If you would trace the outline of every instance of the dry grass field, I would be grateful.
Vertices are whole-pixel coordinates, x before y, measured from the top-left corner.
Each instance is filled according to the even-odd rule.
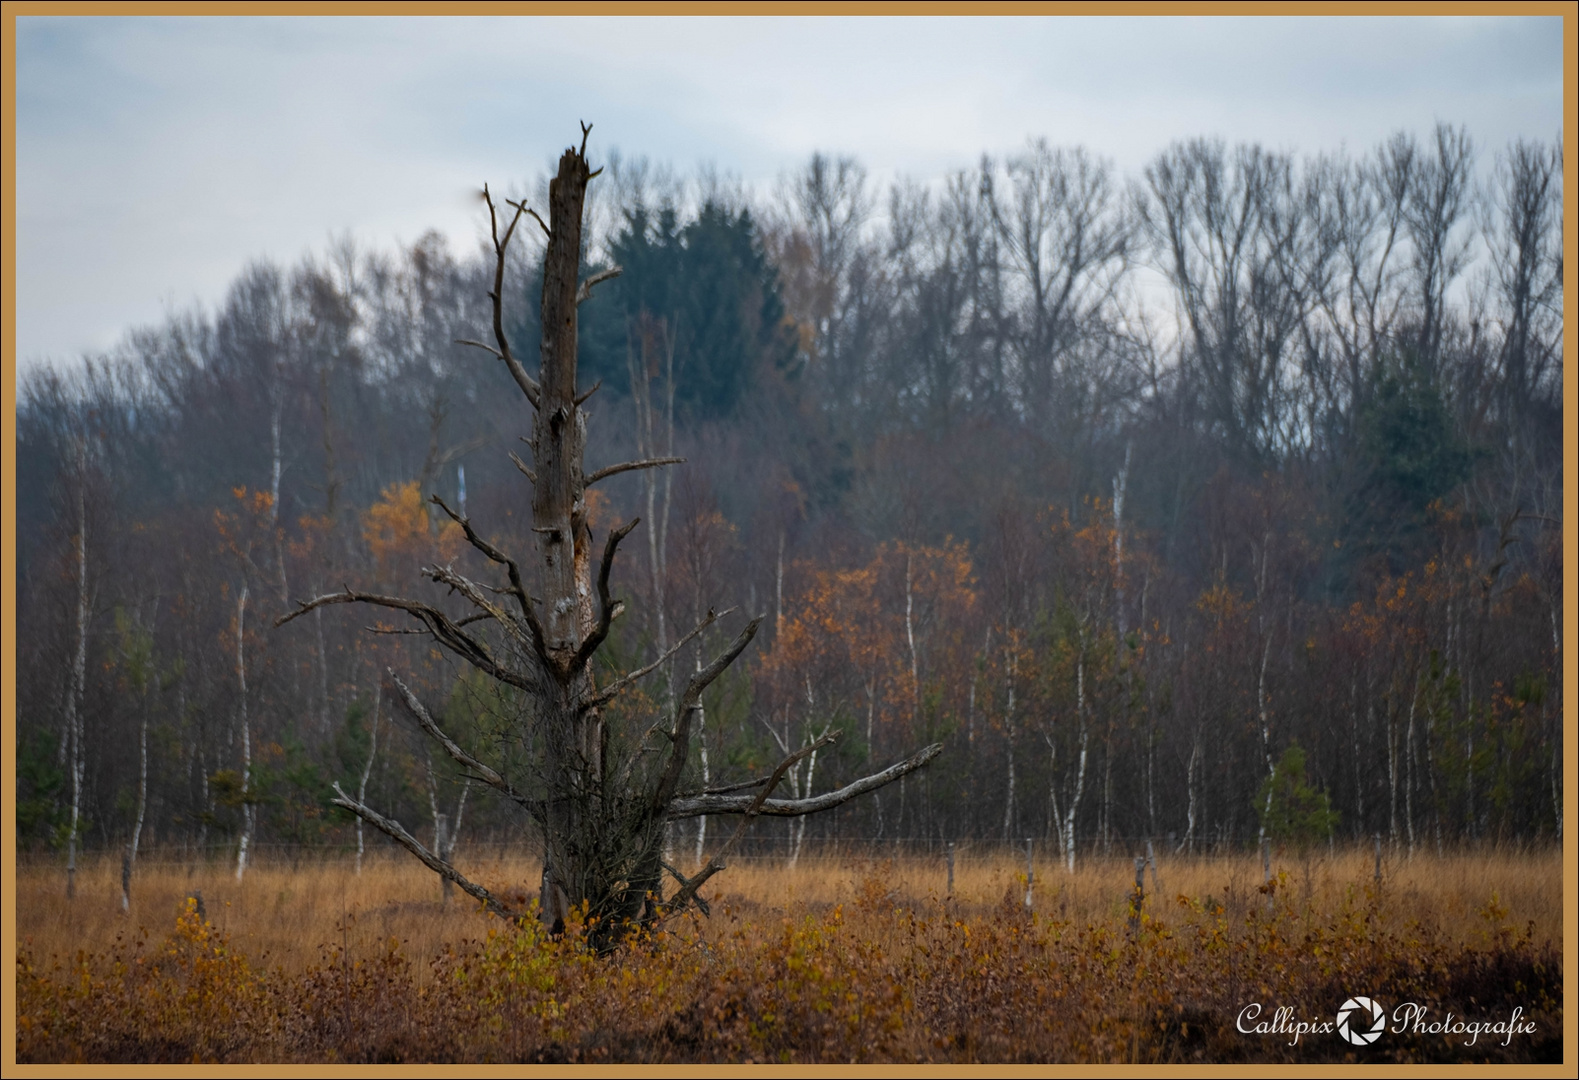
[[[844,854],[784,863],[743,859],[713,881],[711,918],[686,915],[604,959],[586,954],[574,933],[561,940],[481,914],[463,894],[444,906],[436,878],[399,853],[367,859],[359,875],[348,858],[256,863],[239,884],[230,866],[148,858],[139,865],[130,916],[121,913],[118,862],[88,863],[68,904],[62,869],[50,862],[24,863],[17,876],[19,1060],[451,1060],[1126,1061],[1561,1060],[1561,854],[1555,850],[1387,857],[1379,888],[1371,851],[1275,857],[1269,890],[1259,856],[1161,858],[1134,919],[1132,861],[1085,859],[1073,875],[1049,861],[1035,865],[1030,911],[1026,911],[1023,857],[959,848],[950,898],[943,857]],[[1427,1006],[1426,1024],[1454,1013],[1460,1023],[1505,1023],[1519,1007],[1532,1032],[1401,1030],[1356,1047],[1329,1030],[1340,1003],[1354,994]],[[462,870],[491,886],[523,890],[538,874],[531,857],[462,853]],[[1243,1009],[1254,1002],[1318,1030],[1241,1032]],[[206,921],[187,898],[201,891]]]

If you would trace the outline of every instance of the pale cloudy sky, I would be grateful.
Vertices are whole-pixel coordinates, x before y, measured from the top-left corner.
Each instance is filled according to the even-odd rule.
[[[592,157],[613,148],[688,171],[704,161],[762,191],[817,150],[856,154],[879,181],[901,174],[927,180],[1042,136],[1057,144],[1084,144],[1132,175],[1172,140],[1206,134],[1293,150],[1367,149],[1402,127],[1425,135],[1438,120],[1467,125],[1485,164],[1514,137],[1554,139],[1562,123],[1561,19],[837,18],[24,18],[17,20],[17,355],[21,366],[109,348],[128,327],[159,320],[166,310],[218,303],[231,276],[254,257],[292,262],[343,232],[382,248],[437,227],[468,250],[480,233],[474,192],[484,180],[503,188],[532,179],[578,134],[578,119],[593,121]]]

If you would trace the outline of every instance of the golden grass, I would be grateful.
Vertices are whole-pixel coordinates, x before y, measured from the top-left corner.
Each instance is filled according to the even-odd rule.
[[[484,915],[460,893],[445,907],[435,877],[398,852],[367,859],[359,876],[348,858],[255,864],[238,884],[231,864],[145,860],[136,878],[131,918],[121,915],[118,864],[88,861],[69,904],[59,864],[36,862],[18,868],[18,1057],[23,1060],[404,1060],[1377,1061],[1543,1060],[1561,1052],[1561,854],[1555,849],[1390,857],[1377,889],[1371,851],[1276,858],[1270,890],[1258,856],[1162,858],[1138,922],[1131,918],[1132,860],[1085,858],[1072,875],[1047,859],[1034,866],[1033,918],[1024,911],[1024,862],[1010,852],[959,847],[950,899],[943,856],[891,858],[873,851],[784,861],[741,859],[714,882],[711,919],[687,916],[601,960],[588,954],[575,933],[560,942]],[[1445,1036],[1391,1036],[1361,1057],[1330,1033],[1302,1044],[1238,1034],[1234,1018],[1248,1000],[1292,1007],[1299,1018],[1331,1018],[1338,1003],[1356,993],[1504,1020],[1516,1005],[1537,1019],[1540,1035],[1468,1048]],[[493,888],[529,892],[540,868],[534,857],[462,852],[462,870]],[[201,889],[209,923],[196,919],[186,898]]]
[[[325,946],[365,953],[395,937],[409,957],[428,957],[450,944],[485,934],[489,923],[463,893],[443,905],[438,879],[402,852],[388,851],[366,857],[359,875],[351,858],[331,856],[288,862],[257,861],[237,883],[232,862],[189,863],[155,855],[139,863],[130,918],[122,913],[119,859],[86,859],[78,871],[77,900],[65,903],[65,871],[54,862],[34,861],[17,868],[18,941],[40,957],[99,950],[136,926],[160,933],[172,926],[186,896],[201,890],[210,923],[262,967],[296,973],[318,961]],[[1409,856],[1384,850],[1381,900],[1397,921],[1418,920],[1465,944],[1483,943],[1496,925],[1528,929],[1535,943],[1562,944],[1561,850],[1532,852],[1486,850]],[[902,907],[946,899],[947,872],[943,854],[921,857],[868,853],[802,857],[792,869],[781,859],[738,859],[703,892],[743,913],[770,918],[854,902],[867,879],[881,880]],[[1126,919],[1134,874],[1131,858],[1081,858],[1073,875],[1053,860],[1033,862],[1032,910],[1065,923],[1118,923]],[[1266,900],[1259,890],[1265,874],[1258,854],[1158,858],[1157,875],[1164,910],[1182,895],[1201,902],[1213,899],[1235,917]],[[1348,891],[1374,885],[1374,853],[1351,849],[1304,859],[1287,853],[1274,855],[1272,872],[1286,874],[1285,899],[1316,914],[1334,910]],[[992,847],[976,853],[962,844],[955,857],[954,911],[960,916],[985,915],[1009,898],[1024,902],[1024,857]],[[462,871],[491,886],[534,891],[541,863],[529,853],[463,858]],[[1159,910],[1150,869],[1144,875],[1148,910]],[[1501,917],[1488,920],[1487,908],[1494,898]]]

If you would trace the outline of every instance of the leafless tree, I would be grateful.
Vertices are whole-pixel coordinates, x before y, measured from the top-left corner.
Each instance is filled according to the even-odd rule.
[[[640,519],[609,530],[594,582],[592,529],[587,519],[586,490],[607,476],[666,464],[661,458],[634,461],[587,472],[584,465],[589,415],[583,406],[593,391],[577,387],[577,309],[617,267],[580,279],[582,210],[592,172],[585,158],[586,126],[580,149],[566,149],[549,189],[547,222],[524,202],[512,202],[507,223],[485,187],[497,264],[491,288],[493,343],[472,342],[502,361],[533,410],[532,466],[519,465],[533,486],[532,515],[535,550],[526,564],[502,550],[435,495],[435,502],[495,570],[495,581],[472,579],[452,565],[426,567],[424,575],[471,605],[470,615],[452,615],[436,604],[350,589],[304,601],[276,625],[328,605],[355,602],[404,612],[443,648],[516,693],[523,705],[518,722],[539,749],[538,777],[507,776],[446,734],[413,690],[390,673],[400,696],[423,730],[471,777],[521,806],[540,827],[546,846],[538,915],[559,928],[572,908],[585,906],[595,940],[607,945],[633,922],[654,920],[700,899],[697,889],[725,866],[719,851],[690,879],[662,862],[663,827],[668,820],[704,815],[803,815],[831,808],[928,764],[941,750],[941,743],[830,793],[798,799],[770,799],[775,784],[814,746],[792,753],[770,776],[728,789],[683,792],[702,694],[750,644],[763,617],[752,618],[725,649],[693,673],[662,715],[632,724],[613,720],[615,701],[726,615],[710,611],[655,662],[608,679],[592,663],[625,605],[611,594],[611,574],[618,546]],[[503,309],[506,251],[516,228],[529,218],[548,236],[542,283],[540,371],[535,379],[516,358],[505,331]],[[438,873],[500,915],[522,915],[393,820],[338,788],[335,803],[380,829]],[[673,895],[663,897],[665,869],[680,883]]]

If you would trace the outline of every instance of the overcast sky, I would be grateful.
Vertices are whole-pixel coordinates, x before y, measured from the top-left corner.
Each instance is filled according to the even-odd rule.
[[[197,303],[212,307],[244,263],[260,256],[291,263],[346,230],[367,246],[389,247],[435,226],[468,251],[478,235],[476,188],[517,186],[540,173],[590,120],[592,159],[613,148],[689,171],[704,161],[762,191],[816,150],[856,154],[879,181],[903,174],[925,180],[1023,146],[1029,136],[1088,147],[1132,174],[1172,140],[1206,134],[1304,152],[1368,149],[1400,127],[1426,134],[1438,120],[1467,125],[1486,162],[1514,137],[1554,139],[1562,123],[1561,19],[655,18],[24,18],[17,20],[17,353],[21,366],[109,348],[127,329]]]

